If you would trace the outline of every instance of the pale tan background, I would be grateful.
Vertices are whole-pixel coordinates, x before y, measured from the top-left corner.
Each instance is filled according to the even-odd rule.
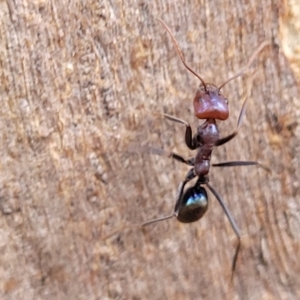
[[[0,2],[0,76],[1,80],[0,133],[0,299],[300,299],[299,255],[300,247],[299,161],[300,157],[299,101],[299,28],[296,2],[222,0],[182,1],[167,0],[159,1],[18,1],[5,0]],[[210,176],[211,182],[224,198],[243,234],[243,244],[233,284],[229,285],[231,264],[236,242],[235,235],[216,200],[210,194],[210,209],[201,221],[188,225],[171,220],[141,230],[125,226],[170,213],[173,209],[177,186],[189,168],[167,158],[129,151],[133,145],[147,144],[169,150],[175,150],[187,157],[192,154],[184,145],[184,127],[158,118],[153,113],[169,113],[189,121],[196,128],[198,121],[194,118],[191,103],[199,82],[183,68],[169,37],[154,17],[161,17],[172,29],[190,65],[208,81],[220,84],[246,63],[256,47],[265,39],[273,44],[261,53],[248,75],[227,85],[223,90],[230,102],[231,115],[229,121],[219,123],[223,136],[234,130],[243,97],[247,95],[250,100],[239,137],[213,152],[213,162],[238,159],[257,159],[272,167],[272,175],[253,167],[213,169]]]

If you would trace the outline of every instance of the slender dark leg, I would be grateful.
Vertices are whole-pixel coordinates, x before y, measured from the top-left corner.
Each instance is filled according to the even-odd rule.
[[[214,195],[218,201],[226,215],[234,231],[239,239],[240,239],[240,232],[237,225],[234,220],[230,212],[225,203],[221,197],[215,189],[207,182],[206,183],[207,186]]]
[[[234,220],[230,212],[225,203],[221,197],[215,189],[207,182],[206,183],[207,186],[214,195],[218,201],[226,215],[231,225],[231,226],[235,233],[238,239],[238,242],[234,257],[233,256],[232,269],[232,274],[234,273],[239,252],[240,248],[241,240],[241,235],[237,225]]]
[[[176,203],[175,205],[174,212],[176,215],[177,216],[178,214],[179,209],[180,211],[180,206],[183,193],[185,185],[196,176],[194,172],[194,168],[191,168],[187,174],[184,181],[181,182],[178,188]]]
[[[195,161],[194,157],[187,159],[183,158],[182,156],[175,153],[171,152],[169,156],[174,159],[178,161],[186,164],[190,166],[194,166],[194,159]]]
[[[228,167],[239,166],[243,166],[256,165],[262,168],[266,171],[270,173],[271,173],[271,170],[267,167],[262,164],[261,164],[256,161],[226,161],[228,162],[224,162],[213,164],[211,165],[214,167]]]
[[[197,143],[196,139],[194,139],[192,135],[192,131],[191,127],[189,123],[183,120],[167,114],[163,114],[164,117],[169,120],[182,124],[186,126],[185,138],[185,142],[189,149],[193,150],[197,148]]]
[[[186,176],[185,180],[180,183],[178,190],[174,212],[171,214],[170,215],[155,219],[147,221],[142,224],[142,227],[148,225],[161,221],[165,220],[170,219],[173,217],[177,217],[179,209],[180,209],[180,201],[182,197],[183,192],[185,184],[188,182],[193,179],[196,175],[194,173],[194,168],[192,168],[188,173]]]
[[[165,216],[160,218],[154,219],[147,221],[142,224],[142,227],[158,222],[169,219],[174,218],[172,217],[176,216],[176,215],[174,211],[171,215]]]
[[[238,133],[239,128],[242,121],[242,119],[245,113],[247,99],[247,97],[243,103],[238,120],[237,125],[237,129],[231,134],[225,137],[220,139],[216,142],[215,146],[218,146],[223,145],[228,142],[235,137]]]
[[[168,152],[162,149],[149,146],[144,146],[134,145],[130,150],[134,152],[135,152],[138,150],[140,150],[140,152],[146,152],[150,154],[161,156],[170,157],[182,163],[186,164],[190,166],[194,166],[194,162],[195,158],[193,157],[186,159],[182,156],[173,152]]]
[[[232,271],[231,281],[232,281],[234,273],[236,268],[236,264],[238,257],[239,252],[241,247],[241,238],[238,238],[238,240],[234,256],[233,258],[231,271]]]
[[[236,131],[229,135],[225,137],[218,140],[215,144],[215,146],[220,146],[225,144],[235,137],[238,133],[237,129]]]

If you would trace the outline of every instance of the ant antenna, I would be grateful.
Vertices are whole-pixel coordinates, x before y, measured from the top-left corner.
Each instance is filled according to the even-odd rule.
[[[235,79],[243,75],[251,65],[260,51],[262,51],[264,48],[265,47],[271,43],[269,41],[265,41],[260,44],[260,45],[252,55],[249,60],[246,66],[241,70],[233,76],[231,77],[224,83],[218,88],[219,90],[225,86],[226,84]]]
[[[172,34],[170,29],[169,28],[160,18],[156,18],[164,27],[166,29],[170,36],[173,42],[178,54],[179,54],[181,60],[186,69],[188,70],[200,80],[206,91],[206,84],[202,78],[186,64],[184,58],[183,53],[182,53],[176,40]]]

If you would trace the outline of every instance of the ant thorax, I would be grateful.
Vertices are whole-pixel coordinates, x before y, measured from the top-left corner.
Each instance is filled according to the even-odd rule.
[[[209,119],[199,126],[196,134],[195,138],[199,144],[199,148],[195,157],[195,174],[198,176],[206,176],[209,172],[211,155],[213,148],[220,137],[220,133],[217,125],[215,119]]]

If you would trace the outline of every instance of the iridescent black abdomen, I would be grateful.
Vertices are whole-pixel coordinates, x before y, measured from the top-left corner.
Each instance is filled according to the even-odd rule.
[[[200,219],[208,209],[208,197],[206,191],[203,187],[199,186],[196,185],[187,189],[183,196],[179,209],[177,218],[179,222],[188,223],[194,222]]]

